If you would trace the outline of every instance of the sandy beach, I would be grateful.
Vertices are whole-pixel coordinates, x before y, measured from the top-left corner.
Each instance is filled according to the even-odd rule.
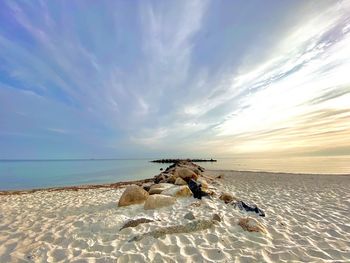
[[[209,0],[184,0],[180,1],[144,0],[138,1],[116,0],[98,1],[0,0],[0,263],[239,263],[300,263],[350,263],[350,0],[221,1]]]
[[[40,191],[24,194],[0,195],[0,262],[300,262],[350,262],[350,256],[350,176],[285,174],[249,172],[221,171],[206,171],[203,175],[207,178],[222,177],[213,180],[209,187],[217,193],[228,192],[242,200],[254,203],[266,213],[266,217],[260,217],[254,213],[238,210],[233,204],[226,204],[218,198],[203,198],[199,200],[192,197],[177,198],[174,205],[146,211],[143,204],[118,207],[118,201],[125,189],[124,185],[114,188],[104,188],[52,191]],[[191,221],[183,217],[190,211],[196,219],[211,219],[214,214],[218,214],[221,220],[208,229],[187,233],[170,234],[157,238],[143,234],[168,226],[186,224]],[[239,219],[248,216],[257,220],[267,229],[267,234],[245,231],[238,224]],[[126,221],[138,218],[146,218],[153,221],[120,230]]]

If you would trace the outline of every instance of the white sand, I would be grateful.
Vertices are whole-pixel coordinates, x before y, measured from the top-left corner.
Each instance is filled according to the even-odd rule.
[[[215,186],[218,192],[225,190],[233,193],[242,200],[254,202],[267,213],[265,218],[257,217],[253,214],[249,215],[256,218],[265,225],[269,233],[267,235],[245,232],[236,224],[239,218],[248,214],[237,209],[218,200],[202,200],[199,207],[189,205],[199,200],[191,198],[179,199],[174,206],[157,210],[144,210],[142,205],[117,208],[117,202],[124,189],[99,189],[52,192],[42,191],[29,194],[0,196],[0,262],[253,262],[287,262],[296,261],[319,262],[350,262],[350,176],[286,175],[255,173],[209,171],[210,174],[226,174],[220,186]],[[168,235],[162,238],[147,237],[139,241],[127,242],[135,236],[161,227],[190,222],[182,217],[191,210],[198,219],[210,219],[214,213],[221,214],[222,221],[210,229],[193,233]],[[144,217],[160,221],[143,224],[136,227],[119,230],[128,219]]]

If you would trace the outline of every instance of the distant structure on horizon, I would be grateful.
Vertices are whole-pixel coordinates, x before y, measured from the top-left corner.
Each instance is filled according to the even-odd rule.
[[[158,160],[153,160],[150,162],[159,163],[176,163],[182,161],[199,162],[217,162],[217,160],[213,159],[156,159]]]

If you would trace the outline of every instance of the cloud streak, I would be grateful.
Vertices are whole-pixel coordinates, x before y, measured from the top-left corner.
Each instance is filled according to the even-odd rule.
[[[267,2],[262,4],[257,1],[250,5],[242,3],[221,3],[214,1],[187,1],[167,2],[143,1],[136,4],[120,1],[102,3],[65,1],[20,3],[16,1],[4,1],[0,9],[0,92],[0,158],[121,157],[173,156],[187,155],[206,156],[214,154],[219,156],[262,155],[350,154],[349,124],[350,79],[347,72],[350,67],[350,1],[339,1],[335,4],[320,0],[317,6],[311,3],[293,1],[282,3]],[[262,16],[268,12],[270,17]]]

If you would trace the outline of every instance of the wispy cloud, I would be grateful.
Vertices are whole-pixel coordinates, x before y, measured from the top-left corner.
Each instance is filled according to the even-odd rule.
[[[93,153],[103,156],[162,155],[196,154],[200,155],[267,154],[343,153],[350,148],[349,123],[350,80],[348,72],[350,65],[350,1],[319,1],[317,6],[307,2],[256,3],[250,6],[245,3],[208,1],[183,1],[169,2],[143,1],[136,4],[125,1],[116,1],[98,4],[91,2],[49,2],[41,1],[27,2],[7,1],[1,4],[0,13],[0,139],[7,142],[1,148],[0,156],[6,157],[8,148],[31,155],[35,151],[32,143],[14,138],[23,133],[35,137],[35,145],[40,145],[37,155],[47,155],[50,150],[62,156],[70,152],[83,156]],[[268,11],[269,17],[261,16]]]
[[[70,134],[71,132],[65,129],[57,128],[47,128],[47,130],[55,133],[64,134]]]

